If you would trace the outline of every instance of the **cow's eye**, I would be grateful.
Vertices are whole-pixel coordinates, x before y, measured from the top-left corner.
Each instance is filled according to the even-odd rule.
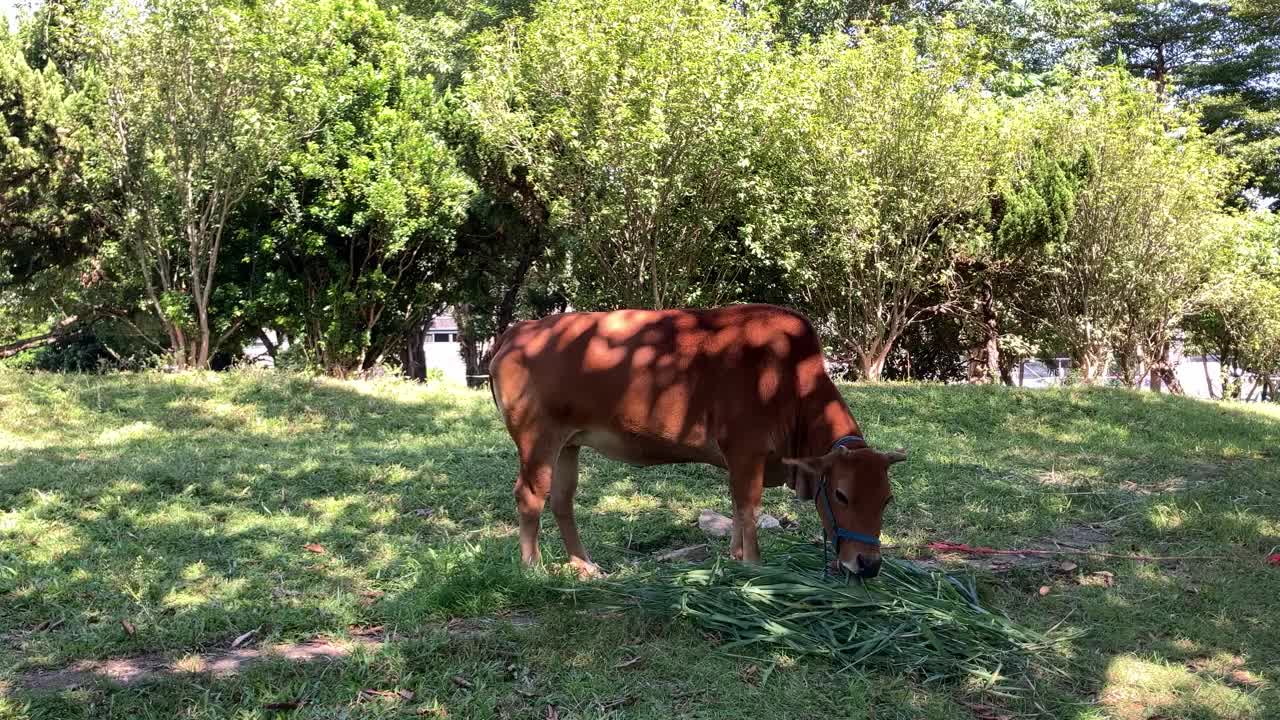
[[[840,489],[835,489],[835,496],[838,502],[843,505],[848,505],[848,499],[846,494]]]

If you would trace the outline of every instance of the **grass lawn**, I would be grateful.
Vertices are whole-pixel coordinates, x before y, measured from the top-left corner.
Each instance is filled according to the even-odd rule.
[[[515,539],[514,451],[487,394],[394,382],[338,382],[269,374],[57,376],[0,372],[0,718],[448,717],[453,718],[995,718],[1033,715],[1067,718],[1280,718],[1280,570],[1263,561],[1280,543],[1280,411],[1110,390],[1016,391],[998,387],[847,386],[851,408],[876,446],[909,446],[912,459],[894,468],[896,501],[886,517],[886,541],[907,557],[928,557],[918,547],[931,539],[1015,548],[1068,528],[1090,525],[1108,534],[1110,552],[1221,557],[1159,564],[1077,557],[1078,569],[1024,568],[979,578],[987,602],[1034,629],[1060,626],[1085,631],[1071,646],[1068,676],[1041,678],[1035,696],[1009,701],[881,672],[843,671],[821,660],[772,657],[767,675],[757,661],[725,656],[686,622],[585,610],[556,589],[571,583],[564,574],[521,571]],[[601,460],[588,450],[584,454],[578,516],[588,548],[607,571],[660,551],[706,541],[694,522],[701,508],[730,509],[723,472],[694,465],[636,469]],[[341,641],[369,626],[382,626],[388,641],[324,663],[263,662],[235,676],[173,675],[121,689],[101,684],[54,692],[32,692],[23,678],[82,660],[162,654],[172,658],[229,648],[237,637],[256,629],[248,644],[297,642],[323,635]],[[777,488],[766,493],[766,511],[798,520],[806,534],[818,531],[817,513]],[[548,515],[542,534],[544,559],[563,560],[558,533]],[[360,694],[365,689],[407,692],[402,696]],[[306,702],[294,711],[268,705]]]

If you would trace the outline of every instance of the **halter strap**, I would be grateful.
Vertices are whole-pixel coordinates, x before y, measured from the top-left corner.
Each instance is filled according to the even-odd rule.
[[[860,435],[847,435],[840,438],[834,442],[831,449],[833,450],[842,447],[847,447],[847,443],[856,442],[861,442],[866,445],[865,439]]]

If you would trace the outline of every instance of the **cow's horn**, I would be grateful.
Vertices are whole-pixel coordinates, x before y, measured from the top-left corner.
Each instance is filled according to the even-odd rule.
[[[899,448],[895,450],[883,453],[889,464],[892,464],[906,460],[908,456],[908,451],[904,448]]]

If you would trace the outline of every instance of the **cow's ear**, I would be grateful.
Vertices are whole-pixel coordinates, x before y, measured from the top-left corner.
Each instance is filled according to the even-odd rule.
[[[822,456],[802,458],[780,458],[784,467],[791,468],[794,472],[785,480],[795,493],[797,498],[808,500],[816,497],[818,483],[838,458],[848,455],[848,450],[840,447]]]
[[[803,473],[818,479],[826,473],[834,462],[839,458],[847,455],[849,451],[843,447],[839,447],[822,456],[803,458],[782,458],[783,463],[794,468]]]

